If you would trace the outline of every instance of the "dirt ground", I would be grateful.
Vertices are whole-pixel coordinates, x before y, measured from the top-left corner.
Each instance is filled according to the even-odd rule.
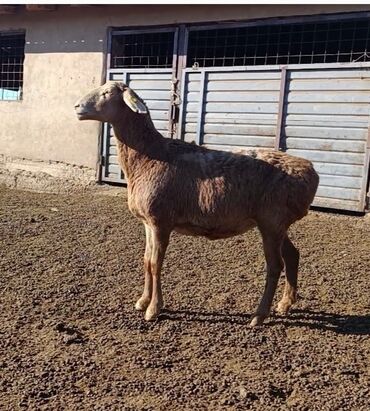
[[[0,410],[7,410],[205,410],[369,410],[370,300],[370,218],[314,212],[291,228],[291,237],[301,250],[299,302],[288,317],[273,315],[262,328],[250,329],[248,323],[262,293],[264,282],[264,262],[259,235],[255,230],[240,237],[212,242],[205,239],[173,235],[163,270],[163,285],[166,309],[156,323],[145,323],[142,314],[134,311],[134,304],[143,289],[142,256],[144,248],[144,229],[127,210],[124,188],[113,196],[109,190],[69,196],[22,192],[0,188]]]

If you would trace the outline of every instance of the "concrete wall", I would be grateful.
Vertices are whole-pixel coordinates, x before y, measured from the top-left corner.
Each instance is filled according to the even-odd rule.
[[[224,21],[276,17],[370,10],[369,5],[240,5],[224,6],[206,5],[156,6],[138,5],[136,6],[103,6],[77,7],[59,6],[58,10],[53,12],[28,12],[22,11],[13,15],[0,15],[0,31],[19,29],[26,29],[26,56],[24,66],[24,85],[23,100],[18,102],[0,101],[0,154],[5,158],[23,158],[34,160],[61,162],[95,169],[97,160],[99,124],[94,122],[78,122],[75,117],[73,107],[75,101],[93,87],[101,84],[104,76],[106,38],[108,26],[122,27],[195,22]]]

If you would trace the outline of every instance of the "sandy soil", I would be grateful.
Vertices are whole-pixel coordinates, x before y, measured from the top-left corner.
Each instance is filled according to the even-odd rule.
[[[146,323],[133,306],[143,287],[142,256],[144,248],[144,229],[127,211],[124,188],[115,196],[96,193],[66,196],[13,191],[2,188],[0,194],[0,410],[246,410],[369,410],[370,300],[370,218],[312,212],[291,229],[291,237],[301,250],[300,299],[289,317],[272,316],[262,328],[250,329],[247,325],[262,293],[264,281],[264,262],[259,235],[255,230],[241,237],[213,242],[202,239],[173,235],[163,271],[164,293],[166,309],[156,323]]]

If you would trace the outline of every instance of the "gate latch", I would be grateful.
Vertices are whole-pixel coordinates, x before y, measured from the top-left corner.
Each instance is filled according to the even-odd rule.
[[[182,101],[181,100],[180,95],[177,91],[179,80],[176,78],[174,78],[171,83],[171,96],[172,104],[176,106],[180,105]]]

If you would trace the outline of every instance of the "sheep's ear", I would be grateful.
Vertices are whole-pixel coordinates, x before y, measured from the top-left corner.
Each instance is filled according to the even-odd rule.
[[[128,87],[123,91],[123,99],[124,101],[132,111],[142,114],[144,114],[148,112],[147,108],[143,101],[140,98],[133,90]]]

